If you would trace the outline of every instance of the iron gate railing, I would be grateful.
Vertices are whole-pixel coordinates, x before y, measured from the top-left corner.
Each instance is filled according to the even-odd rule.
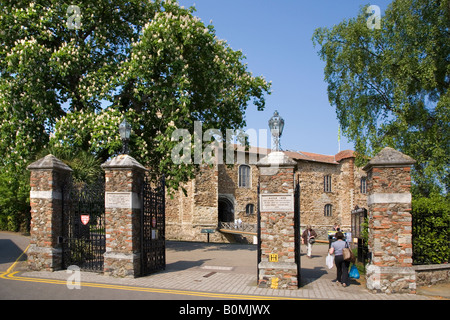
[[[262,252],[261,251],[261,222],[260,201],[260,183],[258,180],[257,191],[257,270],[256,268],[257,274],[257,284],[259,285],[260,278],[259,277],[259,264],[261,261]]]
[[[102,176],[93,184],[66,182],[62,188],[62,237],[59,238],[62,245],[62,265],[65,269],[73,265],[78,266],[81,270],[88,271],[103,272],[104,256],[106,249],[105,216],[105,192],[104,177]]]
[[[229,230],[234,231],[236,231],[244,233],[256,233],[257,231],[257,225],[255,224],[246,223],[242,222],[243,223],[235,222],[219,222],[219,229]]]
[[[142,196],[141,227],[141,275],[143,276],[165,269],[166,264],[165,243],[165,178],[163,176],[154,188],[152,187],[151,182],[146,178],[143,185]]]
[[[352,240],[356,238],[357,240],[357,261],[363,264],[365,269],[366,262],[369,258],[368,246],[367,241],[364,236],[366,226],[365,222],[367,217],[367,209],[363,208],[359,208],[358,205],[351,213],[351,228]]]
[[[297,267],[297,286],[300,287],[301,283],[301,240],[300,228],[301,224],[300,217],[300,183],[298,180],[296,183],[294,197],[294,231],[295,237],[294,235],[295,251],[294,249],[295,255],[295,260]]]

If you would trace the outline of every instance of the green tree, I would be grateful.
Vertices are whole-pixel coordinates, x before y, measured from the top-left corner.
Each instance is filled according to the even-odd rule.
[[[58,148],[52,147],[43,149],[38,155],[37,158],[39,159],[46,156],[46,155],[51,154],[57,158],[62,161],[67,165],[73,170],[71,174],[72,180],[76,183],[87,183],[89,184],[97,182],[99,178],[103,172],[101,165],[100,159],[96,158],[95,155],[87,151],[81,150],[75,151],[71,149]]]
[[[169,186],[174,188],[194,174],[194,165],[178,165],[171,162],[170,151],[177,142],[171,140],[171,133],[177,128],[185,128],[192,131],[194,121],[202,121],[204,130],[214,128],[221,130],[245,127],[245,111],[250,101],[261,111],[265,106],[264,96],[269,93],[270,85],[261,77],[254,77],[247,69],[242,52],[232,50],[226,42],[218,39],[213,26],[207,26],[193,15],[194,9],[180,7],[176,1],[106,0],[97,1],[79,0],[75,6],[59,1],[29,1],[5,0],[0,7],[0,155],[0,175],[5,175],[6,179],[0,179],[0,187],[10,188],[1,181],[10,181],[14,176],[23,177],[26,165],[35,160],[44,148],[50,147],[68,150],[74,154],[84,150],[102,162],[121,151],[121,143],[117,128],[125,115],[132,124],[131,155],[150,168],[155,175],[164,172]]]
[[[118,65],[117,74],[120,76],[111,79],[110,87],[117,88],[117,93],[112,96],[112,105],[101,112],[78,110],[61,118],[56,124],[55,136],[52,140],[56,146],[82,148],[100,155],[110,155],[120,150],[121,144],[117,131],[118,126],[124,116],[131,122],[134,133],[131,140],[131,153],[137,160],[151,168],[151,173],[156,175],[164,173],[169,187],[177,188],[181,182],[193,177],[195,166],[188,164],[174,164],[171,157],[171,151],[179,141],[172,141],[172,133],[176,128],[187,129],[193,134],[194,121],[202,121],[204,131],[218,128],[224,135],[227,129],[236,130],[245,126],[245,111],[251,99],[260,111],[265,105],[264,94],[269,93],[270,85],[261,77],[253,77],[241,60],[245,58],[241,52],[232,50],[226,42],[217,38],[213,26],[207,26],[193,15],[193,9],[184,9],[174,2],[167,1],[162,4],[164,10],[156,12],[153,18],[145,24],[138,39],[130,44],[130,56]]]
[[[367,6],[363,8],[356,18],[346,20],[331,28],[319,28],[315,30],[313,37],[314,44],[320,46],[319,55],[326,63],[325,72],[325,79],[328,83],[328,94],[330,102],[336,109],[338,119],[344,134],[354,141],[360,164],[364,161],[364,156],[372,156],[386,146],[391,146],[409,155],[417,160],[413,174],[415,189],[419,194],[428,195],[437,191],[449,192],[450,187],[450,93],[448,89],[450,82],[450,0],[394,0],[386,10],[380,22],[380,28],[369,28],[367,21],[372,13],[366,14]]]
[[[93,112],[100,112],[102,99],[108,100],[115,89],[110,84],[110,79],[118,76],[118,64],[124,61],[130,54],[130,43],[138,38],[143,26],[159,8],[159,2],[123,1],[77,1],[82,19],[79,28],[67,23],[73,18],[68,5],[59,1],[17,1],[3,1],[0,11],[0,145],[2,167],[13,166],[23,168],[48,142],[56,122],[70,112],[78,111]]]
[[[19,231],[28,232],[29,230],[30,217],[29,198],[30,186],[29,173],[23,172],[6,171],[2,170],[0,174],[0,230]]]

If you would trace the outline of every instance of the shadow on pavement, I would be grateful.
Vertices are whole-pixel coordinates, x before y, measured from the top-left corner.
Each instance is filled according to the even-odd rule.
[[[191,251],[195,250],[210,251],[236,251],[240,250],[257,251],[257,245],[235,244],[208,243],[196,242],[190,242],[166,241],[166,248],[171,250],[178,251]]]

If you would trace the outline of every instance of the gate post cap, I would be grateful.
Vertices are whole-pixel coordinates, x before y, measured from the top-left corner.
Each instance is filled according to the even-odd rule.
[[[383,149],[371,159],[367,165],[363,167],[363,170],[367,172],[373,167],[393,167],[410,166],[417,162],[416,160],[390,147],[386,147]]]
[[[296,161],[292,159],[283,152],[279,151],[275,151],[270,153],[265,157],[258,161],[256,165],[259,166],[274,166],[272,165],[281,166],[291,166],[295,167],[298,163]]]
[[[67,165],[57,158],[51,154],[48,154],[48,155],[32,163],[28,166],[27,165],[27,170],[47,170],[49,169],[61,171],[67,171],[72,172],[73,170]]]
[[[148,170],[132,157],[128,155],[124,154],[123,154],[116,157],[115,157],[101,165],[101,166],[104,170],[109,169],[133,169],[145,171],[149,171]]]

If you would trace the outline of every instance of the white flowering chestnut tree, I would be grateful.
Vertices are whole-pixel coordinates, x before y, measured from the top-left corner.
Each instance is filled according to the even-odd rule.
[[[0,173],[7,177],[1,181],[11,181],[21,178],[27,164],[35,160],[41,150],[48,147],[87,151],[102,161],[120,152],[121,143],[117,128],[124,116],[132,124],[131,155],[150,168],[155,175],[165,173],[169,187],[177,187],[179,183],[193,176],[195,166],[173,164],[170,157],[171,149],[179,142],[171,140],[171,133],[177,128],[193,129],[194,121],[202,121],[204,130],[214,128],[223,132],[227,129],[237,129],[245,126],[245,110],[251,102],[261,111],[265,104],[264,96],[270,93],[270,84],[261,77],[255,77],[248,71],[241,51],[235,51],[224,41],[217,39],[213,25],[206,25],[193,15],[194,8],[187,9],[172,1],[77,0],[74,4],[58,1],[6,1],[0,7]]]

